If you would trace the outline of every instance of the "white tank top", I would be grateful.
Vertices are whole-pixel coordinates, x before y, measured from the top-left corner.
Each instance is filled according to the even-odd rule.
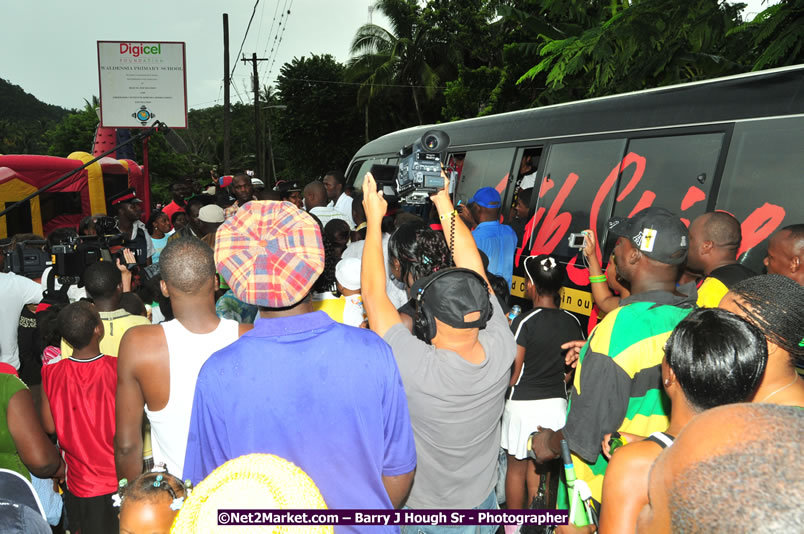
[[[239,324],[234,320],[222,319],[215,330],[206,334],[196,334],[187,330],[177,319],[161,323],[167,342],[170,374],[169,397],[167,404],[162,410],[154,411],[145,408],[151,427],[151,435],[154,463],[164,463],[169,473],[181,478],[183,473],[183,467],[197,377],[202,366],[212,354],[238,340]]]

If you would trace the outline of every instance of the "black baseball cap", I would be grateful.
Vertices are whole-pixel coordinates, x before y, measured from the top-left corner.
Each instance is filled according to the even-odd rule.
[[[689,243],[689,237],[687,228],[675,214],[663,208],[655,207],[649,207],[626,219],[614,217],[609,220],[609,232],[617,236],[629,239],[637,249],[648,257],[661,263],[672,265],[682,264],[687,258]]]
[[[432,274],[416,281],[411,289],[411,296],[433,316],[446,324],[455,328],[484,328],[487,321],[487,311],[491,305],[488,287],[481,277],[472,271],[460,268],[450,268]],[[480,312],[480,319],[473,321],[466,321],[465,316],[474,312]]]

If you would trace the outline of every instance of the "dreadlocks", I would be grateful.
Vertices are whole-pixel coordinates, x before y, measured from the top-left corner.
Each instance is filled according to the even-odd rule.
[[[804,305],[804,287],[783,276],[774,274],[751,277],[738,283],[730,290],[742,300],[735,304],[746,314],[747,318],[761,329],[766,338],[786,351],[800,363],[804,356]]]

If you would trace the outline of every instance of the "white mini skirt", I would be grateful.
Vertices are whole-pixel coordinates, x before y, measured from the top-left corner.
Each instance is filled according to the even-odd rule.
[[[502,418],[501,447],[520,460],[527,458],[527,441],[531,433],[537,430],[539,426],[555,430],[559,430],[564,427],[566,421],[567,407],[567,400],[563,398],[552,398],[537,400],[507,400]]]

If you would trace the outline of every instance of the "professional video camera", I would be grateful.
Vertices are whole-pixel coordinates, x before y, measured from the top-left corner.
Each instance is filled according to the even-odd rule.
[[[116,218],[101,216],[94,221],[98,236],[78,236],[74,231],[67,233],[56,244],[51,244],[49,253],[42,248],[48,242],[40,240],[20,241],[14,248],[10,247],[11,239],[0,244],[4,258],[3,270],[32,278],[40,277],[47,267],[54,266],[53,273],[57,276],[61,285],[82,285],[81,277],[88,266],[100,260],[113,262],[119,258],[130,270],[139,264],[144,266],[146,261],[144,253],[136,255],[139,263],[130,264],[126,262],[122,251],[110,252],[113,247],[130,247],[134,243],[127,239],[118,231]]]
[[[47,243],[43,240],[29,240],[17,242],[15,247],[11,247],[11,239],[5,239],[0,245],[4,257],[3,268],[3,272],[10,272],[31,278],[36,278],[40,277],[47,267],[51,265],[51,256],[42,249]]]
[[[405,204],[423,204],[428,200],[430,195],[444,188],[444,181],[441,175],[442,169],[442,162],[445,158],[450,141],[449,136],[441,130],[428,130],[421,138],[411,145],[403,147],[399,152],[400,157],[398,166],[382,165],[373,165],[370,170],[386,198],[398,197]]]
[[[85,236],[71,235],[62,242],[51,246],[51,252],[55,259],[55,272],[61,284],[79,284],[84,272],[88,266],[100,260],[114,262],[117,258],[131,270],[136,264],[128,264],[124,258],[122,251],[112,253],[111,249],[115,247],[125,247],[131,244],[117,228],[117,220],[113,217],[101,216],[94,220],[97,236]],[[141,264],[145,265],[145,254],[140,254],[136,257],[142,257]]]

